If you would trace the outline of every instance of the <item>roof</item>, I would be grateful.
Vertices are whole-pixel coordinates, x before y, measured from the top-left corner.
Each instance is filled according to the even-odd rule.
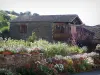
[[[28,16],[20,16],[10,22],[19,22],[32,21],[43,21],[56,22],[71,22],[77,17],[79,16],[75,14],[70,14],[68,15],[40,15],[34,16],[36,15]]]
[[[92,32],[94,32],[94,36],[93,39],[96,40],[100,40],[100,25],[95,25],[97,26],[84,26],[84,28]]]

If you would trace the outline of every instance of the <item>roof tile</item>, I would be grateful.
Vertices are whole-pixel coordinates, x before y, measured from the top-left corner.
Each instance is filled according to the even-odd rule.
[[[35,15],[31,16],[20,16],[17,18],[11,21],[12,22],[19,22],[32,21],[43,21],[56,22],[71,22],[77,17],[79,16],[74,14],[72,15],[45,15],[33,16]]]

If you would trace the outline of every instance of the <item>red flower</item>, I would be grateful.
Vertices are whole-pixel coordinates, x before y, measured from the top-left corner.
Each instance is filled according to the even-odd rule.
[[[50,68],[53,68],[55,66],[52,64],[48,64],[49,69]]]
[[[82,57],[80,57],[80,60],[84,60],[84,58]]]
[[[9,55],[13,54],[13,53],[9,51],[5,51],[1,53],[5,55]]]
[[[26,64],[25,67],[27,68],[31,68],[31,65],[30,64]]]

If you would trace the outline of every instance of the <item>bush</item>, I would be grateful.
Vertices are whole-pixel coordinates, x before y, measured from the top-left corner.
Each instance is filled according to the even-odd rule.
[[[59,43],[52,43],[54,44],[50,43],[49,44],[46,49],[45,51],[45,55],[48,57],[51,57],[57,55],[63,55],[64,56],[68,54],[68,45],[67,44],[58,42]]]
[[[9,33],[9,28],[10,27],[6,26],[0,29],[1,35],[3,38],[4,40],[4,38],[8,38],[10,36]]]
[[[10,70],[4,69],[0,69],[0,75],[14,75]]]
[[[61,55],[65,56],[72,53],[83,53],[84,50],[83,49],[78,47],[79,46],[71,46],[65,43],[57,42],[59,43],[51,43],[45,40],[39,39],[41,40],[35,41],[34,40],[33,46],[36,46],[41,47],[45,50],[44,51],[45,56],[50,57],[57,55]]]
[[[46,57],[52,57],[56,55],[61,55],[65,56],[69,54],[76,53],[82,53],[85,51],[83,49],[78,47],[79,46],[71,46],[65,43],[57,42],[59,43],[51,43],[45,40],[39,39],[41,40],[36,40],[33,42],[31,42],[23,40],[17,40],[10,39],[6,40],[0,41],[0,47],[3,48],[8,48],[12,50],[16,50],[22,47],[26,49],[33,49],[33,47],[37,47],[41,49],[42,49],[42,50],[44,53]]]
[[[6,31],[9,31],[9,26],[6,26],[0,29],[0,30],[2,33]]]
[[[30,42],[34,42],[37,38],[36,34],[34,33],[36,32],[32,32],[32,36],[29,36],[28,41]]]
[[[83,49],[77,46],[70,46],[69,49],[71,53],[83,53],[85,51]]]

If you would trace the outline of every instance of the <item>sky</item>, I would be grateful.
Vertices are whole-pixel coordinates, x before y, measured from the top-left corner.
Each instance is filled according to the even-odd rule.
[[[0,0],[0,10],[7,10],[11,11],[13,10],[17,12],[22,12],[29,11],[33,13],[37,13],[41,15],[60,15],[73,14],[77,14],[80,18],[84,24],[91,26],[100,24],[100,16],[99,18],[100,14],[99,15],[100,11],[100,0]]]

